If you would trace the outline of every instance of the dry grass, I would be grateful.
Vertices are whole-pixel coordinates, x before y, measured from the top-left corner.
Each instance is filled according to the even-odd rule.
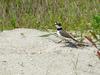
[[[89,23],[91,23],[92,19],[92,17],[100,12],[100,1],[98,0],[67,0],[0,0],[0,28],[1,30],[6,29],[10,29],[18,27],[35,28],[39,29],[43,29],[45,30],[49,28],[50,29],[54,29],[54,22],[56,21],[60,21],[63,25],[64,29],[71,30],[81,30],[79,31],[84,32],[84,30],[88,30],[89,28],[88,22]]]

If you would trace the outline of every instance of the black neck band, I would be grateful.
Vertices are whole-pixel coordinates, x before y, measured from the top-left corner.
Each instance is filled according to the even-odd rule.
[[[57,30],[62,30],[62,28],[57,28]]]

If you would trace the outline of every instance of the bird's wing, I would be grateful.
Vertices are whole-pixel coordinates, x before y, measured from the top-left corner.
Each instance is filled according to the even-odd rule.
[[[65,37],[67,38],[71,38],[72,39],[75,41],[77,41],[71,34],[65,31],[60,31],[60,34]]]
[[[69,32],[64,31],[60,31],[60,34],[65,37],[67,38],[71,38],[72,37],[71,34],[67,33]]]

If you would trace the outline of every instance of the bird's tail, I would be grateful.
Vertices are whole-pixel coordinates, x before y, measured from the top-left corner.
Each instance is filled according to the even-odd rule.
[[[72,38],[75,42],[79,42],[79,41],[72,37]]]
[[[71,34],[69,34],[72,39],[76,42],[80,42],[74,38]]]

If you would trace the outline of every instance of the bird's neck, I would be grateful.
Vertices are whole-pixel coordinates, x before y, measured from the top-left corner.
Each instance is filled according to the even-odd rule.
[[[63,29],[61,28],[57,28],[58,31],[61,31]]]

